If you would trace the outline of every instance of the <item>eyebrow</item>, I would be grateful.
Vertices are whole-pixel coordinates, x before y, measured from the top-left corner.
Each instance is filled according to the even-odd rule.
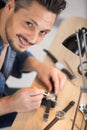
[[[37,22],[32,19],[29,19],[37,26],[38,26]]]
[[[37,22],[32,19],[29,19],[37,26],[38,26]],[[47,30],[42,30],[45,31],[50,32],[52,30],[49,29],[45,29]]]

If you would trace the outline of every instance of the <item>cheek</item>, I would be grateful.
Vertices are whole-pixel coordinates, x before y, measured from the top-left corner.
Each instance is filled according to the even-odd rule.
[[[20,34],[26,33],[27,34],[30,32],[24,21],[21,21],[14,26],[17,27],[17,32]]]
[[[39,44],[43,41],[44,37],[39,37],[38,35],[37,39],[36,44]]]
[[[15,31],[13,27],[12,24],[8,23],[7,23],[5,28],[6,36],[7,37],[9,38],[7,39],[12,39],[10,40],[14,39],[15,35],[15,32],[14,34]],[[14,30],[14,31],[13,31],[13,30]]]
[[[16,34],[21,34],[23,31],[21,26],[21,22],[20,24],[19,22],[14,20],[15,19],[11,19],[11,23],[9,19],[7,26],[8,24],[7,29],[8,27],[8,33],[9,31],[10,35],[12,35],[13,38],[14,36],[15,38]]]

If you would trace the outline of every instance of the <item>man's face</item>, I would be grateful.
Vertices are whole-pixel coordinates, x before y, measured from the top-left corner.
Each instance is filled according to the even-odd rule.
[[[7,39],[9,43],[16,51],[21,52],[22,52],[28,49],[30,46],[40,43],[41,41],[45,36],[45,35],[49,33],[54,23],[56,18],[56,14],[53,13],[47,10],[43,7],[37,3],[36,2],[32,2],[34,3],[29,7],[25,9],[21,8],[18,12],[14,13],[14,10],[9,9],[10,13],[8,12],[10,15],[7,16],[9,16],[6,22],[5,28],[6,36]]]

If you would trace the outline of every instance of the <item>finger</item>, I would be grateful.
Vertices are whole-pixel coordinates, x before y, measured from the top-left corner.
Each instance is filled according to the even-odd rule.
[[[37,101],[39,102],[34,102],[30,103],[33,104],[31,106],[31,110],[33,110],[39,108],[41,105],[41,101]]]
[[[29,101],[34,102],[38,102],[42,100],[43,96],[43,94],[38,94],[40,95],[29,96]]]
[[[45,93],[44,92],[44,90],[43,89],[39,89],[35,87],[29,87],[31,88],[26,88],[25,92],[26,90],[26,94],[30,95],[28,96],[33,96],[41,94]]]
[[[54,69],[52,73],[51,72],[52,79],[54,83],[55,91],[56,95],[58,93],[59,89],[62,89],[64,85],[66,77],[65,74],[62,73],[61,70],[57,69]]]
[[[59,80],[58,75],[53,74],[52,76],[52,80],[54,85],[53,88],[54,86],[54,91],[57,95],[58,92],[59,86]]]
[[[47,78],[43,79],[44,82],[47,87],[48,91],[50,92],[52,90],[52,86],[50,80]]]
[[[59,88],[62,89],[63,89],[63,88],[66,78],[65,74],[60,70],[58,70],[58,74],[59,82]]]
[[[65,74],[62,74],[60,77],[60,87],[62,90],[65,83],[66,79],[66,78]]]

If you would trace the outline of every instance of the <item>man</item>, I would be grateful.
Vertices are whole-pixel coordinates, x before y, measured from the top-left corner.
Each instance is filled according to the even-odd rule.
[[[15,117],[17,112],[29,112],[34,109],[40,107],[41,101],[43,97],[43,92],[45,92],[41,89],[38,89],[34,86],[24,88],[19,90],[15,92],[11,91],[11,93],[9,93],[10,89],[6,91],[7,87],[5,83],[10,74],[16,77],[21,77],[22,72],[36,71],[37,73],[38,78],[47,86],[48,91],[52,91],[52,86],[50,80],[51,78],[54,84],[54,90],[56,94],[58,93],[58,89],[63,87],[66,78],[64,74],[59,70],[53,67],[45,65],[33,57],[30,53],[26,51],[30,46],[40,43],[45,36],[45,35],[49,33],[57,17],[63,9],[65,9],[66,4],[65,0],[8,0],[6,4],[1,0],[2,4],[2,6],[0,10],[0,83],[0,96],[1,94],[0,103],[0,127],[3,127],[11,125]]]

